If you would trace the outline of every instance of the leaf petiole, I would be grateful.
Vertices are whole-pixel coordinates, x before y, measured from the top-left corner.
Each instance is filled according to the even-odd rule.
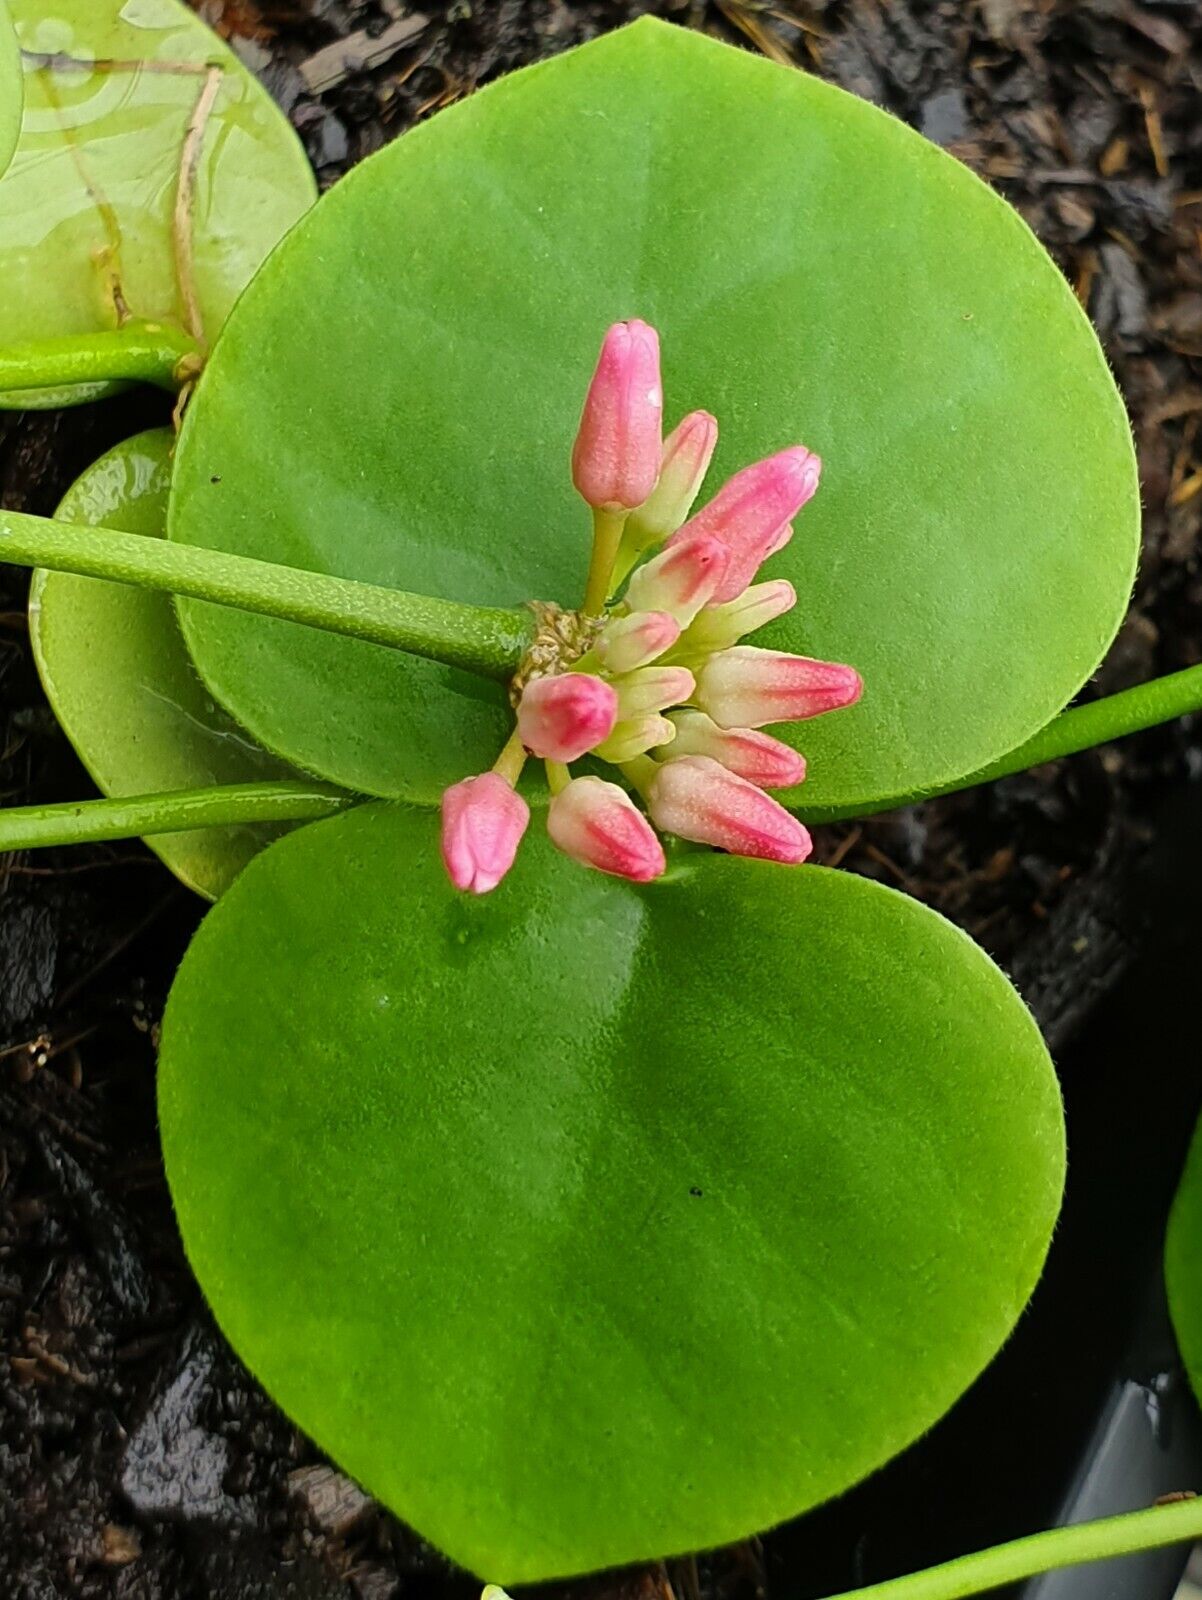
[[[0,853],[58,845],[100,842],[223,826],[306,821],[329,816],[352,803],[353,796],[318,782],[275,781],[253,784],[221,785],[125,798],[110,798],[0,810]]]
[[[146,382],[173,392],[194,372],[200,358],[197,343],[179,328],[131,320],[120,328],[87,334],[47,338],[0,348],[0,392],[11,406],[20,402],[20,391],[117,381]]]
[[[0,560],[80,574],[198,599],[295,622],[384,645],[493,678],[506,679],[513,675],[532,636],[533,613],[481,607],[420,595],[101,526],[70,525],[22,513],[0,510]]]
[[[990,783],[1202,710],[1202,666],[1195,665],[1060,713],[1028,740],[983,768],[942,785],[847,808],[807,810],[802,800],[796,808],[805,819],[818,822],[871,815]]]
[[[962,1600],[1035,1575],[1068,1567],[1130,1554],[1202,1538],[1202,1499],[1190,1499],[1031,1535],[912,1574],[832,1596],[828,1600]]]

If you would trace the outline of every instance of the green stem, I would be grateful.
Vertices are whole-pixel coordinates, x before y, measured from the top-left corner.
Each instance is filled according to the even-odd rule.
[[[312,820],[333,814],[352,802],[352,796],[316,782],[279,781],[254,784],[223,785],[138,796],[0,809],[0,853],[49,846],[117,840],[203,828],[244,824]]]
[[[516,786],[525,765],[527,757],[519,732],[515,728],[494,763],[492,770],[500,774],[512,786]]]
[[[1064,712],[1019,747],[947,790],[985,783],[1108,742],[1202,709],[1202,667],[1196,665]]]
[[[513,675],[529,642],[534,618],[521,611],[483,608],[264,562],[259,560],[99,526],[72,525],[0,509],[0,560],[91,576],[195,598],[300,623],[387,646],[503,680]]]
[[[64,387],[76,384],[112,381],[137,381],[150,383],[174,392],[180,385],[177,375],[182,363],[192,363],[198,355],[196,343],[181,330],[152,324],[132,322],[119,329],[83,335],[48,338],[0,348],[0,390],[19,402],[21,390]]]
[[[582,613],[587,616],[598,616],[604,610],[606,601],[613,588],[614,566],[628,512],[613,513],[597,508],[593,512],[594,532],[592,551]]]
[[[1202,1538],[1202,1500],[1192,1499],[1028,1536],[926,1570],[830,1597],[830,1600],[961,1600],[1045,1572]]]
[[[802,801],[794,808],[803,819],[819,823],[868,816],[983,785],[1178,718],[1202,709],[1202,666],[1194,666],[1065,711],[1022,744],[981,769],[932,788],[906,792],[852,807],[807,808]]]

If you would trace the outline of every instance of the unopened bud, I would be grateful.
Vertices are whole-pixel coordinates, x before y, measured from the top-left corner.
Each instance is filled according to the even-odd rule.
[[[588,391],[572,457],[573,483],[587,503],[597,509],[615,512],[639,506],[651,494],[659,474],[661,454],[662,396],[658,334],[647,323],[635,320],[614,324],[605,335],[598,364]]]
[[[618,698],[612,687],[600,678],[581,672],[536,679],[523,690],[517,713],[518,733],[525,748],[539,758],[565,763],[577,760],[608,736],[617,720]]]

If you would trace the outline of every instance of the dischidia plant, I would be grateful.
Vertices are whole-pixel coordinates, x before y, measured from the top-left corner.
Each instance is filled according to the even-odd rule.
[[[53,520],[0,512],[0,556],[36,567],[30,627],[49,698],[107,799],[0,813],[3,847],[145,834],[185,881],[217,900],[184,958],[163,1021],[158,1099],[167,1172],[189,1260],[229,1341],[291,1416],[382,1501],[482,1579],[517,1583],[696,1550],[748,1535],[842,1492],[934,1424],[1004,1342],[1038,1279],[1061,1197],[1065,1128],[1049,1055],[1016,991],[972,940],[916,901],[848,873],[807,865],[810,827],[995,777],[1198,707],[1202,668],[1066,712],[1119,626],[1138,552],[1138,491],[1124,411],[1092,330],[1060,275],[1014,212],[951,159],[884,114],[810,78],[650,20],[491,86],[375,156],[329,193],[195,326],[204,219],[249,226],[247,201],[226,193],[214,122],[238,71],[172,0],[84,8],[18,4],[28,111],[0,197],[0,266],[16,291],[53,267],[94,320],[15,293],[0,368],[13,399],[150,377],[180,394],[181,429],[131,439],[83,475]],[[89,107],[121,70],[138,93],[188,81],[184,108],[123,145],[126,175],[161,155],[176,200],[143,221],[160,276],[132,295],[124,190],[99,202],[89,117],[64,115],[60,75]],[[910,1600],[962,1596],[1049,1567],[1199,1535],[1202,1509],[1189,1502],[1042,1535],[862,1592]],[[79,236],[25,259],[11,199],[38,137],[70,146]],[[1188,1361],[1202,1368],[1201,1181],[1183,1188],[1170,1262]],[[294,146],[255,100],[264,172],[294,171]],[[663,438],[659,333],[672,426]]]

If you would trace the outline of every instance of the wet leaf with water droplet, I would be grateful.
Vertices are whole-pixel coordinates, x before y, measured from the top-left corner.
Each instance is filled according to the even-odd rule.
[[[24,60],[25,110],[15,154],[0,191],[0,346],[113,330],[124,317],[188,327],[188,311],[172,231],[187,133],[200,106],[211,67],[220,72],[215,98],[197,134],[189,235],[195,296],[206,337],[212,338],[265,255],[314,200],[317,188],[302,149],[288,121],[231,50],[177,0],[8,0]],[[82,384],[68,390],[0,394],[0,406],[56,405],[96,397],[110,386]],[[0,143],[6,118],[0,103]]]

